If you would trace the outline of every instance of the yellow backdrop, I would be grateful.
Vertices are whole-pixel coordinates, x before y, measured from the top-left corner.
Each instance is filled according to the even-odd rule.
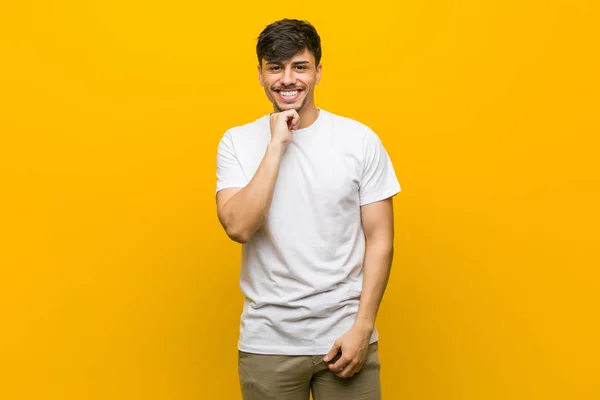
[[[238,287],[240,246],[227,240],[216,218],[214,195],[216,146],[225,130],[271,111],[256,78],[255,40],[261,29],[276,18],[295,17],[312,21],[323,39],[323,79],[317,90],[317,104],[324,109],[360,120],[378,132],[391,155],[404,191],[395,199],[397,232],[393,273],[379,317],[384,398],[388,400],[600,399],[598,208],[600,111],[598,2],[593,0],[495,0],[266,3],[238,1],[204,5],[199,1],[30,1],[4,3],[0,9],[0,258],[0,399],[144,399],[239,399],[236,344],[242,299]]]

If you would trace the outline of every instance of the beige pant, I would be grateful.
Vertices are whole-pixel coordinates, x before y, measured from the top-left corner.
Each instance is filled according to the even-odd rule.
[[[238,368],[243,400],[308,400],[311,392],[314,400],[381,400],[380,377],[380,364],[377,342],[370,345],[366,362],[361,370],[351,378],[340,378],[328,369],[327,363],[323,361],[324,355],[314,356],[300,356],[264,355],[238,351]]]

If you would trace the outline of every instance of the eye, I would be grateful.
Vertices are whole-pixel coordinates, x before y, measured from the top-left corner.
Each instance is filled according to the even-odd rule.
[[[309,68],[303,65],[298,65],[295,67],[299,70],[305,70]]]
[[[268,70],[273,71],[279,71],[281,67],[279,66],[272,66],[268,68],[270,69]]]

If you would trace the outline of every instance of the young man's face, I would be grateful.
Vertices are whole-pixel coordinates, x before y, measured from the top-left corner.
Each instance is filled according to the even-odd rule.
[[[270,63],[263,59],[258,69],[259,81],[264,88],[268,98],[273,104],[275,109],[279,112],[291,109],[295,109],[298,113],[307,106],[314,106],[314,87],[319,82],[321,75],[321,65],[316,66],[314,56],[308,49],[304,49],[288,60],[278,63]]]

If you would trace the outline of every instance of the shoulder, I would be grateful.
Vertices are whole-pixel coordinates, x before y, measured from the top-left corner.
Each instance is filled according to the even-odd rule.
[[[366,131],[371,129],[367,125],[355,119],[339,115],[331,112],[325,111],[325,115],[329,121],[332,126],[337,130],[338,129],[343,130],[349,133],[359,134],[360,135],[365,134]]]
[[[364,123],[355,119],[339,115],[326,111],[326,115],[331,125],[333,131],[338,133],[343,136],[346,140],[349,140],[361,146],[361,147],[368,143],[376,143],[380,141],[378,136],[371,127]]]
[[[264,134],[265,128],[268,128],[268,115],[259,118],[251,122],[245,124],[232,127],[227,130],[223,135],[222,140],[227,139],[235,142],[238,141],[250,140],[254,140]]]

